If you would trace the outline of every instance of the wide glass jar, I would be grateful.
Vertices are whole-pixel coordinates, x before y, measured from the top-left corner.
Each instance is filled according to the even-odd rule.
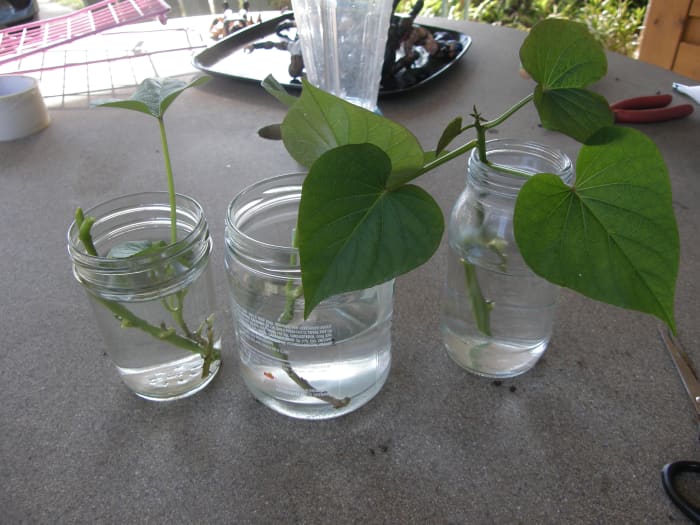
[[[487,142],[487,158],[491,165],[481,162],[476,149],[472,151],[468,165],[467,186],[456,202],[450,216],[448,228],[449,253],[442,304],[442,338],[450,357],[466,370],[489,377],[510,377],[518,375],[533,367],[545,351],[552,333],[555,305],[559,288],[534,274],[524,262],[513,235],[513,213],[518,192],[529,176],[539,173],[557,174],[566,184],[572,184],[574,175],[571,160],[562,152],[531,142],[499,139]],[[497,168],[494,164],[517,170],[526,176],[512,174]]]
[[[220,365],[221,340],[214,323],[215,301],[209,262],[212,246],[208,228],[201,206],[189,197],[180,195],[176,197],[177,214],[176,219],[177,242],[171,243],[171,218],[168,194],[164,192],[126,195],[98,205],[86,211],[84,216],[96,218],[91,230],[93,243],[98,255],[90,255],[79,237],[79,225],[74,221],[68,232],[68,250],[72,259],[74,275],[84,288],[92,304],[100,330],[105,340],[107,352],[126,385],[139,396],[151,400],[162,401],[183,398],[203,389],[215,377]]]
[[[244,381],[254,396],[264,404],[282,414],[301,419],[325,419],[339,416],[357,409],[375,396],[386,381],[391,363],[391,321],[393,309],[393,281],[369,289],[334,296],[320,303],[305,321],[300,265],[294,239],[304,174],[292,174],[272,178],[250,186],[235,197],[229,206],[226,219],[226,265],[234,323]]]

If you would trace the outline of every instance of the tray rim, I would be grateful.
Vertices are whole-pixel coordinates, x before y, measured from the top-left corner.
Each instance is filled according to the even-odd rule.
[[[211,55],[216,55],[223,58],[239,50],[245,45],[271,34],[275,34],[274,30],[281,21],[293,19],[294,15],[292,11],[288,11],[266,21],[247,27],[229,35],[201,51],[192,57],[192,66],[213,76],[234,79],[243,81],[260,83],[265,80],[211,69],[221,58],[207,64],[201,61]],[[459,40],[463,47],[459,54],[428,77],[408,87],[390,90],[380,88],[379,95],[381,97],[406,93],[422,86],[451,69],[459,62],[471,46],[472,42],[472,37],[456,30],[422,23],[416,25],[430,30],[433,34],[437,31],[445,31],[459,36]],[[298,92],[302,87],[301,83],[280,82],[281,86]]]

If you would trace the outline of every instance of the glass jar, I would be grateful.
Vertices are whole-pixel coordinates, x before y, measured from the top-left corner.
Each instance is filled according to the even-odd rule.
[[[215,300],[209,262],[212,244],[206,220],[199,204],[187,196],[177,195],[177,242],[171,243],[171,222],[168,194],[164,192],[126,195],[98,205],[85,212],[85,217],[95,217],[91,232],[97,256],[88,254],[79,236],[79,225],[74,221],[68,232],[68,250],[72,259],[74,276],[85,289],[90,300],[109,355],[126,385],[141,398],[158,401],[172,400],[190,396],[203,388],[215,377],[220,365],[221,338],[214,325]]]
[[[312,84],[349,102],[376,112],[386,46],[392,13],[392,0],[370,0],[348,1],[324,0],[291,0],[306,77]]]
[[[477,149],[473,150],[468,163],[467,185],[451,212],[448,229],[449,254],[443,295],[441,331],[444,344],[450,357],[465,369],[480,375],[499,378],[516,376],[532,368],[543,354],[551,337],[555,306],[559,288],[534,274],[523,260],[513,235],[513,215],[517,194],[528,177],[511,174],[492,166],[497,164],[531,175],[539,173],[557,174],[567,185],[573,182],[574,173],[570,159],[562,152],[531,142],[499,139],[487,142],[487,158],[492,165],[480,161]]]
[[[304,174],[292,174],[271,178],[250,186],[235,197],[228,208],[226,223],[226,267],[242,376],[251,393],[260,401],[277,412],[300,419],[328,419],[351,412],[369,401],[380,391],[388,376],[391,360],[391,321],[393,310],[393,281],[368,289],[334,296],[320,303],[305,320],[298,252],[293,243]]]

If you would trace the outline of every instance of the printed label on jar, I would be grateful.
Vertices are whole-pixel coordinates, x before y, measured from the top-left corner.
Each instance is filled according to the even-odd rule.
[[[266,337],[276,342],[307,346],[316,346],[333,344],[333,328],[331,324],[315,324],[305,323],[301,325],[286,325],[263,317],[236,305],[236,312],[239,328],[248,332],[253,336],[257,335]]]

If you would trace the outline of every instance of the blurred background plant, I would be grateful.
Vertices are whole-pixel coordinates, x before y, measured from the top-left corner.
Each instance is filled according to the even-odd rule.
[[[551,17],[564,18],[585,23],[593,35],[598,38],[606,49],[636,58],[639,37],[644,20],[648,0],[425,0],[420,16],[466,19],[527,30],[543,19]],[[213,13],[223,13],[223,0],[167,0],[173,9],[168,17],[191,16]],[[251,11],[291,8],[291,0],[249,0]],[[75,9],[99,0],[52,0]],[[408,13],[417,0],[400,0],[396,13]],[[242,6],[244,0],[228,0],[235,12]]]
[[[465,19],[527,30],[539,21],[549,17],[565,18],[586,24],[594,36],[599,39],[606,49],[630,56],[636,56],[640,32],[643,24],[648,0],[465,0],[425,0],[421,16],[440,16],[458,19]],[[405,13],[409,12],[415,0],[401,0],[396,12]]]

